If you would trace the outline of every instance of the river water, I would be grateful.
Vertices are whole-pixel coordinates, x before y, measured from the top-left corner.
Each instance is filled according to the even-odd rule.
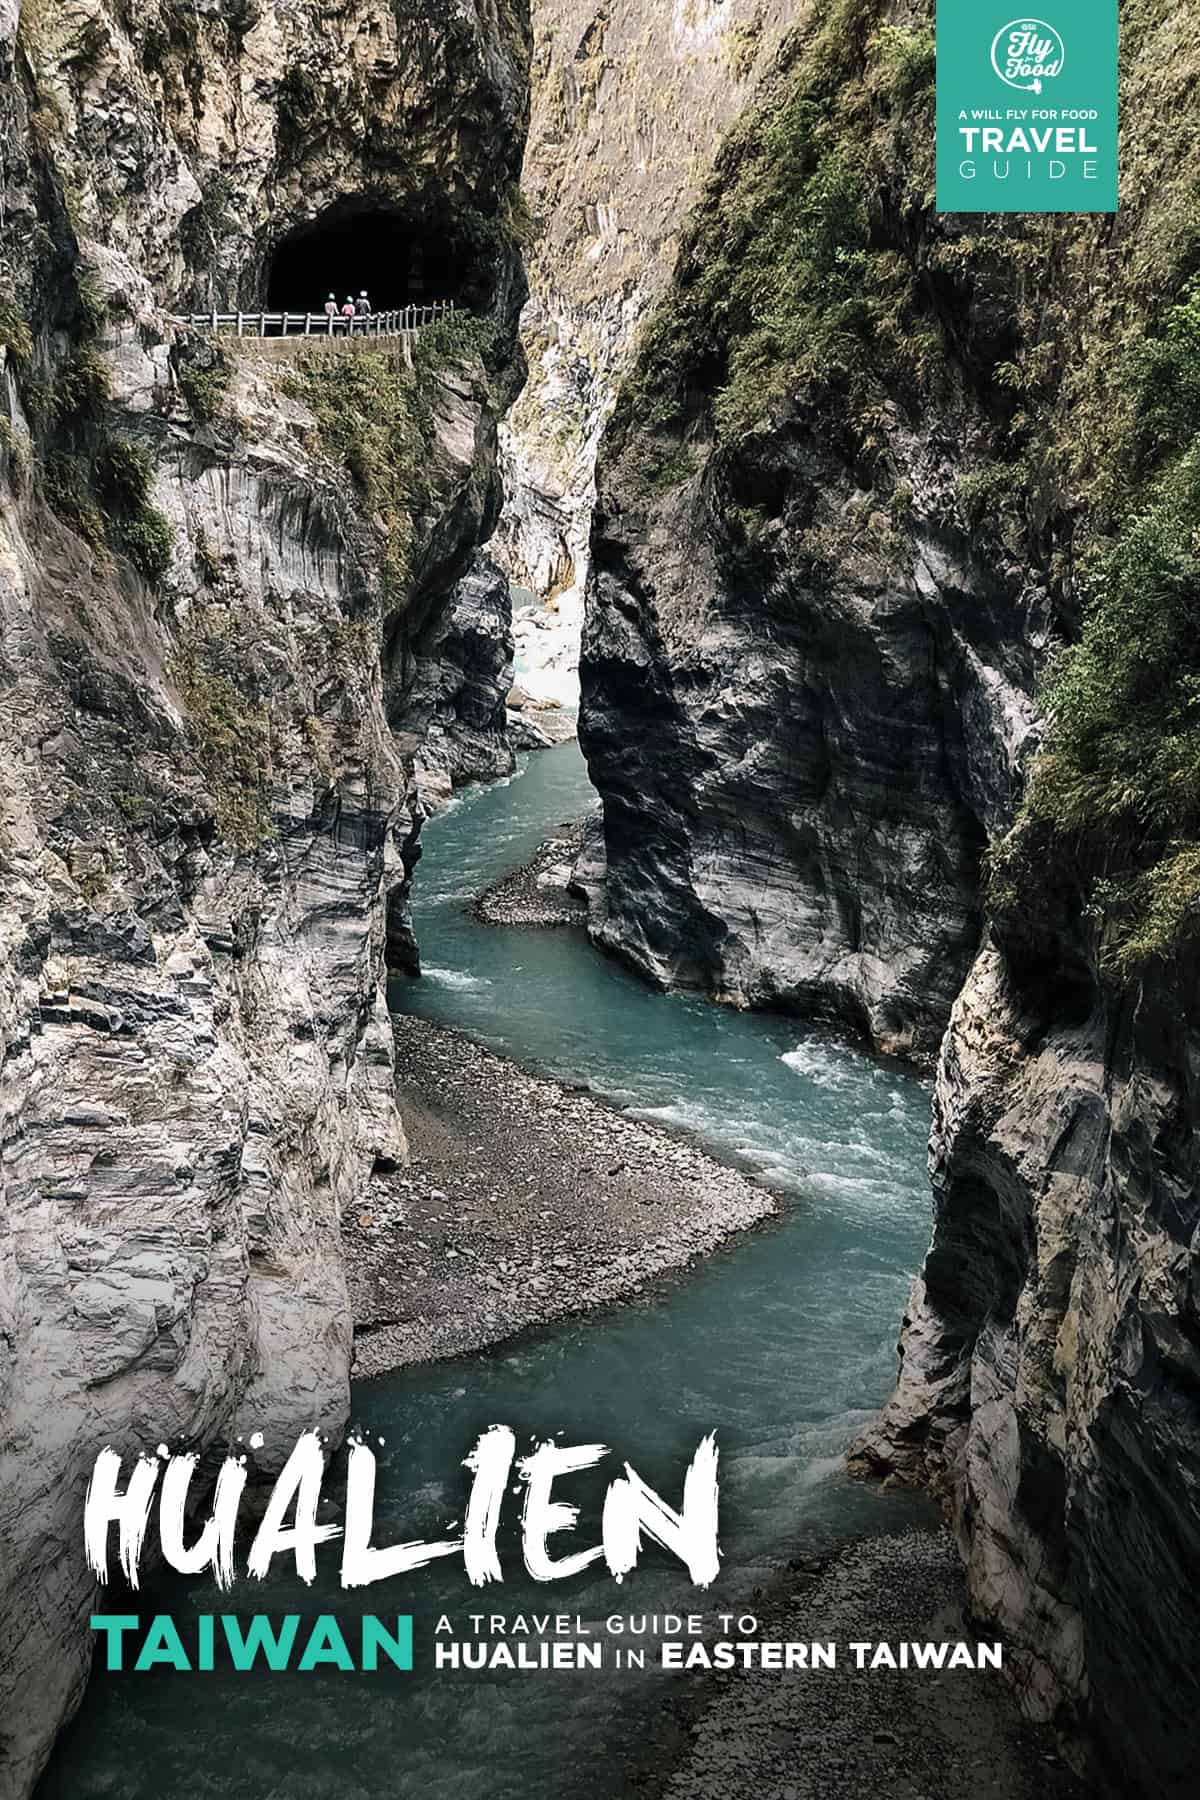
[[[513,1500],[499,1537],[506,1580],[480,1597],[454,1559],[379,1587],[342,1594],[332,1545],[312,1590],[282,1576],[219,1596],[203,1581],[114,1600],[111,1610],[173,1613],[183,1630],[194,1611],[337,1613],[346,1631],[358,1612],[414,1614],[414,1673],[98,1673],[39,1790],[39,1800],[336,1800],[426,1796],[433,1800],[621,1800],[678,1678],[637,1671],[447,1674],[431,1667],[439,1614],[462,1629],[470,1612],[566,1611],[597,1627],[611,1614],[753,1609],[755,1590],[794,1555],[910,1521],[916,1504],[848,1482],[840,1465],[847,1439],[887,1393],[907,1284],[925,1249],[930,1214],[924,1164],[930,1095],[924,1082],[783,1019],[733,1013],[692,998],[656,995],[590,948],[579,933],[498,931],[475,923],[468,901],[591,802],[583,761],[573,743],[531,758],[512,782],[472,792],[429,826],[417,884],[417,924],[427,975],[397,985],[392,1003],[465,1030],[490,1046],[686,1132],[759,1173],[788,1198],[782,1218],[636,1303],[557,1325],[491,1352],[356,1384],[353,1414],[379,1455],[376,1543],[445,1535],[462,1516],[467,1478],[459,1465],[483,1427],[507,1422],[524,1448],[532,1437],[611,1445],[607,1466],[569,1486],[582,1511],[576,1547],[596,1542],[603,1489],[625,1460],[676,1505],[683,1471],[702,1434],[715,1429],[720,1447],[722,1576],[701,1594],[666,1553],[652,1547],[622,1588],[593,1570],[559,1585],[533,1585],[522,1573]]]

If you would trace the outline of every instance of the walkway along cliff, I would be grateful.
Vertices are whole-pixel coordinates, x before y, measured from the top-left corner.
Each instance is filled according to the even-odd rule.
[[[307,1426],[343,1429],[352,1334],[337,1223],[373,1166],[404,1154],[382,984],[390,902],[402,937],[404,858],[416,832],[412,764],[432,703],[410,704],[422,651],[497,514],[496,427],[524,375],[514,330],[525,289],[510,224],[526,122],[529,33],[523,5],[237,0],[221,7],[44,0],[0,3],[0,134],[4,145],[0,341],[0,1564],[0,1791],[25,1795],[86,1678],[93,1593],[78,1540],[83,1484],[96,1445],[127,1436],[219,1448],[249,1419],[277,1455]],[[381,309],[454,298],[457,309],[410,345],[300,346],[283,360],[179,323],[178,314],[264,310],[278,260],[299,237],[313,280],[289,305],[319,305],[335,254],[346,268],[365,232],[406,260],[406,291],[372,290]]]
[[[1195,735],[1200,285],[1194,170],[1200,139],[1200,20],[1173,0],[1122,9],[1122,213],[1112,217],[937,218],[933,211],[933,5],[833,0],[793,35],[756,108],[730,133],[684,237],[672,284],[645,332],[602,448],[583,654],[581,737],[603,804],[603,831],[580,863],[596,941],[655,981],[836,1023],[880,1048],[936,1061],[933,1242],[905,1320],[896,1397],[852,1453],[858,1471],[931,1485],[957,1527],[974,1608],[1004,1631],[1023,1703],[1066,1728],[1100,1785],[1125,1796],[1196,1791],[1200,1535],[1196,943],[1200,877]]]
[[[1200,24],[1181,0],[1137,0],[1124,21],[1125,204],[1119,219],[938,220],[931,211],[932,0],[823,0],[778,47],[782,8],[703,0],[673,9],[669,55],[622,6],[575,19],[572,47],[539,61],[550,248],[581,197],[585,229],[562,240],[605,266],[546,286],[542,388],[568,385],[562,566],[548,572],[542,522],[505,539],[550,586],[576,572],[594,441],[635,320],[659,288],[698,168],[686,129],[672,146],[679,191],[656,188],[655,149],[670,110],[728,68],[714,118],[766,83],[719,153],[606,434],[592,543],[581,734],[605,811],[581,866],[595,940],[653,980],[831,1023],[937,1068],[934,1239],[906,1319],[896,1396],[852,1452],[857,1470],[932,1487],[960,1534],[974,1608],[1001,1630],[1027,1708],[1060,1723],[1117,1794],[1194,1792],[1200,1464],[1196,1171],[1197,652]],[[417,964],[407,902],[423,817],[420,781],[504,770],[505,580],[481,552],[499,515],[498,424],[519,391],[530,28],[522,0],[0,1],[0,1542],[0,1793],[26,1797],[85,1681],[92,1596],[77,1533],[94,1446],[129,1433],[215,1455],[243,1429],[265,1432],[261,1474],[304,1426],[344,1429],[352,1335],[338,1222],[369,1176],[405,1156],[382,987],[385,967]],[[390,314],[454,303],[411,342],[237,335],[236,317],[311,318],[333,280]],[[609,195],[628,161],[651,207],[645,233],[618,231]],[[598,187],[578,193],[555,141],[595,145]],[[583,371],[559,354],[579,319],[598,323]]]

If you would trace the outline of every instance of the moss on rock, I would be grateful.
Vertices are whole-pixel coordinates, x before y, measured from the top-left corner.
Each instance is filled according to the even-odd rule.
[[[270,710],[238,688],[228,675],[213,667],[204,641],[185,639],[172,663],[171,672],[187,712],[199,760],[212,794],[214,820],[221,836],[237,851],[249,852],[272,834],[271,789],[273,770]]]
[[[864,553],[903,473],[892,465],[889,418],[918,435],[955,394],[967,396],[983,426],[952,496],[963,529],[996,544],[1045,583],[1070,641],[1051,662],[1043,692],[1046,742],[1011,840],[997,856],[993,903],[1036,904],[1046,883],[1075,882],[1101,922],[1104,961],[1123,976],[1200,921],[1200,567],[1200,190],[1194,172],[1200,125],[1192,97],[1200,70],[1200,22],[1173,0],[1139,0],[1122,10],[1122,224],[1085,215],[937,216],[934,206],[932,0],[837,0],[791,34],[759,104],[728,139],[684,239],[673,285],[648,326],[611,427],[605,459],[647,500],[703,463],[751,454],[754,440],[798,419],[844,443],[875,495],[860,510],[864,541],[840,546],[846,568]]]
[[[499,334],[492,321],[465,312],[448,316],[422,331],[410,359],[398,348],[376,348],[311,345],[300,351],[281,381],[285,391],[304,402],[315,416],[319,445],[347,481],[352,498],[375,549],[385,608],[400,606],[406,601],[413,576],[413,553],[420,521],[434,499],[437,477],[434,454],[436,381],[440,372],[451,366],[477,368],[481,380],[486,380],[488,362],[497,354]]]

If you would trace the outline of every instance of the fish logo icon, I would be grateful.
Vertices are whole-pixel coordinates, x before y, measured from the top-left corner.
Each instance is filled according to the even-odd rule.
[[[1040,95],[1046,82],[1061,74],[1065,61],[1065,44],[1057,30],[1041,19],[1023,18],[1010,22],[997,33],[991,48],[991,62],[996,74],[1010,87]]]

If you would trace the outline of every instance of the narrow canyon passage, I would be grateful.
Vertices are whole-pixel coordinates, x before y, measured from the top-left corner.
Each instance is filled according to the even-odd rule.
[[[272,1791],[271,1771],[290,1766],[287,1797],[460,1796],[477,1785],[494,1796],[611,1797],[626,1791],[621,1768],[663,1710],[664,1679],[636,1673],[568,1674],[524,1682],[518,1673],[439,1677],[432,1670],[432,1630],[439,1612],[567,1610],[593,1620],[618,1612],[742,1605],[793,1556],[930,1518],[925,1503],[849,1483],[840,1456],[854,1430],[884,1398],[893,1373],[895,1326],[929,1231],[924,1157],[929,1098],[925,1083],[778,1018],[734,1014],[690,997],[656,995],[592,950],[580,933],[491,930],[472,918],[470,900],[591,801],[583,761],[574,743],[531,757],[513,782],[471,791],[429,828],[415,916],[428,976],[395,986],[393,1002],[467,1031],[511,1057],[586,1085],[620,1105],[666,1121],[757,1171],[789,1200],[780,1220],[637,1302],[544,1330],[487,1354],[419,1367],[356,1385],[354,1419],[381,1444],[376,1542],[439,1535],[462,1514],[466,1478],[459,1465],[480,1428],[507,1419],[521,1432],[612,1445],[609,1467],[577,1485],[585,1535],[617,1456],[670,1496],[703,1431],[716,1430],[722,1454],[722,1577],[701,1597],[668,1556],[651,1549],[622,1589],[592,1572],[548,1590],[523,1576],[512,1519],[500,1534],[506,1582],[480,1596],[454,1559],[378,1588],[342,1595],[333,1558],[311,1592],[293,1579],[235,1588],[222,1604],[229,1611],[414,1612],[418,1626],[417,1671],[347,1679],[334,1672],[261,1676],[219,1671],[189,1683],[159,1673],[95,1679],[38,1792],[43,1800],[88,1800],[117,1792],[126,1800]],[[169,1595],[176,1616],[213,1607],[212,1587],[201,1581]]]
[[[1200,1308],[1200,706],[1200,4],[1071,0],[1047,23],[940,0],[151,0],[4,0],[0,24],[0,1617],[0,1800],[1084,1800],[1196,1800],[1200,1786]],[[308,1585],[303,1490],[261,1583],[241,1574],[270,1482],[308,1457],[321,1546]],[[578,1650],[632,1613],[698,1620],[645,1643],[648,1663],[503,1655]],[[704,1651],[744,1613],[743,1648],[839,1646],[835,1663],[662,1660],[662,1638]],[[998,183],[978,120],[1032,110],[1044,166]],[[123,1504],[126,1585],[96,1548],[113,1460],[150,1452]],[[852,1652],[986,1641],[1004,1667],[882,1657],[858,1683]],[[416,1572],[367,1586],[363,1442],[379,1461],[370,1550]],[[370,1628],[412,1634],[414,1667],[371,1664]],[[150,1475],[157,1493],[138,1588],[130,1573]],[[544,1473],[569,1445],[585,1452],[548,1498]]]

